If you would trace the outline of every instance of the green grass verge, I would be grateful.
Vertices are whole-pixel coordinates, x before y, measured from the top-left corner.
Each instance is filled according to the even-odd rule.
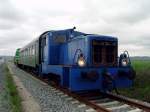
[[[137,74],[134,82],[134,86],[131,88],[127,89],[123,89],[119,90],[121,94],[134,98],[145,101],[150,102],[150,61],[145,61],[135,60],[137,61],[132,61],[132,64],[135,70],[136,70],[136,74]]]
[[[22,111],[21,104],[21,99],[19,95],[15,84],[13,80],[12,75],[9,70],[7,66],[5,64],[5,68],[6,80],[6,89],[9,95],[9,100],[11,105],[12,111],[13,112],[21,112]]]

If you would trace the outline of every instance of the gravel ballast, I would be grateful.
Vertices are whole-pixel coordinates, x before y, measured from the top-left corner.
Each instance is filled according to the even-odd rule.
[[[85,112],[85,109],[86,111],[88,107],[87,106],[80,108],[78,108],[78,105],[80,105],[76,103],[74,104],[70,102],[72,101],[68,100],[65,99],[68,99],[64,96],[62,97],[61,93],[60,93],[52,87],[48,85],[43,83],[37,79],[33,78],[34,77],[30,75],[22,70],[18,68],[12,63],[8,63],[8,64],[12,71],[20,80],[23,84],[24,86],[30,93],[40,106],[42,112]]]

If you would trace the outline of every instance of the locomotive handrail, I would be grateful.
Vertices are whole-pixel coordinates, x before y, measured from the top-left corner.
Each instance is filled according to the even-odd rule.
[[[129,54],[127,50],[125,50],[124,53],[126,53],[129,60],[129,64],[131,64],[131,62]]]

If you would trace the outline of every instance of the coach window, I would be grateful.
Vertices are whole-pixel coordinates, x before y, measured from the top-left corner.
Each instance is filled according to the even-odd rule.
[[[30,47],[30,57],[32,54],[32,47]]]
[[[30,46],[29,48],[29,57],[30,55]]]
[[[26,56],[28,56],[28,49],[26,49]]]
[[[26,54],[28,57],[28,47],[26,50]]]
[[[25,56],[27,56],[27,49],[25,49]]]
[[[21,51],[21,58],[23,55],[23,51]]]
[[[32,55],[34,55],[34,46],[32,46]]]
[[[36,43],[34,46],[34,56],[36,53]]]
[[[26,50],[24,50],[24,56],[26,56]]]
[[[30,54],[32,57],[32,45],[30,48]]]
[[[31,46],[31,55],[34,55],[32,54],[33,52],[33,46]]]
[[[26,57],[27,55],[27,48],[26,50]]]
[[[24,51],[23,55],[24,54],[25,57],[25,51],[24,49],[23,53]]]
[[[22,51],[22,55],[24,58],[24,51]]]
[[[30,46],[30,57],[32,54],[32,48]]]
[[[28,48],[28,56],[30,56],[30,48]]]
[[[27,56],[29,56],[29,47],[27,50]]]
[[[24,51],[24,57],[25,55],[25,49]]]
[[[28,47],[28,57],[30,54],[30,49]]]
[[[33,46],[33,48],[33,56],[35,51]]]

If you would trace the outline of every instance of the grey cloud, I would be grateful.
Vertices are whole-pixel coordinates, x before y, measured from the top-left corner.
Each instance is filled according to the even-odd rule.
[[[82,24],[82,22],[89,22],[96,23],[100,20],[102,20],[106,22],[107,23],[117,23],[132,24],[137,23],[150,17],[150,12],[149,14],[150,8],[149,6],[150,2],[149,0],[133,0],[135,1],[127,0],[122,0],[124,1],[117,0],[113,0],[111,1],[107,0],[104,2],[101,0],[94,0],[97,2],[90,1],[86,2],[88,1],[84,0],[85,11],[81,13],[81,18],[78,20],[80,20]]]
[[[0,48],[5,49],[9,49],[7,50],[10,54],[14,53],[16,48],[22,47],[29,42],[34,38],[39,35],[46,30],[61,29],[62,27],[67,28],[75,25],[79,31],[82,31],[88,33],[92,33],[106,35],[117,36],[119,40],[119,45],[128,46],[128,45],[141,46],[142,50],[146,52],[146,50],[150,48],[150,40],[149,38],[150,34],[146,33],[144,26],[148,26],[149,21],[145,21],[150,19],[150,6],[149,8],[150,0],[133,0],[135,1],[127,0],[104,0],[106,1],[100,0],[93,0],[89,1],[85,0],[80,0],[83,7],[83,10],[76,12],[70,12],[66,5],[66,10],[54,9],[50,10],[47,8],[42,7],[42,10],[40,5],[33,8],[30,13],[26,12],[26,8],[24,9],[19,9],[9,0],[1,0],[0,7]],[[130,46],[129,50],[132,51],[132,49]],[[11,51],[13,47],[14,51]],[[142,25],[143,29],[140,28]],[[51,3],[50,6],[54,4]],[[78,6],[75,7],[78,8]],[[123,48],[126,49],[126,47]]]
[[[21,12],[15,7],[14,6],[11,2],[10,0],[2,0],[0,3],[0,30],[7,30],[12,29],[19,26],[23,23],[26,18],[25,14],[24,14]]]
[[[33,37],[29,34],[27,30],[21,29],[17,30],[19,29],[14,29],[16,30],[6,31],[0,34],[0,48],[11,48],[15,47],[15,48],[24,46],[26,44],[31,41]]]
[[[10,0],[2,0],[0,4],[0,17],[1,19],[10,20],[17,21],[23,19],[23,18],[20,12],[18,12],[20,11],[16,9],[13,5]]]
[[[120,39],[119,44],[119,46],[124,46],[124,49],[131,50],[129,51],[135,52],[134,55],[137,53],[141,54],[141,52],[143,52],[143,56],[145,52],[145,55],[148,54],[150,55],[149,53],[150,49],[150,34],[149,36],[147,35],[143,35],[141,36],[137,36],[136,38],[132,39],[133,38]],[[127,48],[130,46],[133,46],[131,48]],[[137,50],[134,50],[135,49]]]
[[[15,46],[15,47],[17,46],[20,47],[18,46],[22,47],[25,43],[29,42],[29,40],[26,40],[24,36],[24,39],[20,37],[15,37],[11,36],[10,38],[6,37],[0,37],[1,39],[0,44],[0,48],[7,48]],[[22,35],[22,37],[23,37],[23,36]]]
[[[149,0],[135,0],[133,1],[128,1],[127,4],[124,4],[123,8],[124,6],[123,10],[119,11],[119,8],[118,10],[118,14],[114,15],[112,19],[114,22],[116,19],[116,22],[121,22],[129,24],[131,24],[135,23],[135,24],[146,19],[150,17],[150,12],[149,14],[150,8],[149,6],[150,2]]]
[[[134,10],[133,8],[134,11],[131,10],[127,12],[123,12],[120,14],[116,15],[113,19],[113,21],[125,23],[130,24],[135,24],[146,19],[150,17],[150,14],[147,12],[149,11],[147,11],[143,9],[144,10],[138,9],[140,10]]]
[[[16,27],[17,27],[17,23],[12,21],[2,20],[0,20],[0,30],[10,30]]]
[[[146,36],[142,36],[141,39],[137,44],[138,45],[140,45],[148,49],[149,49],[150,52],[150,35],[148,36],[147,34]]]

